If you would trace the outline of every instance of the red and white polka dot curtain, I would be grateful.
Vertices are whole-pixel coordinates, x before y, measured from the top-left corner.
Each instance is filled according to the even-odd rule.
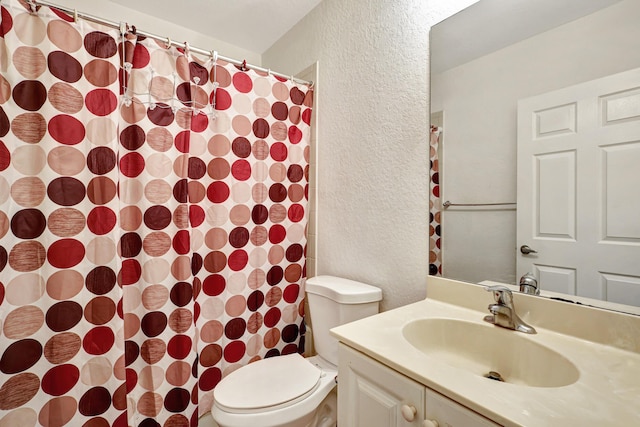
[[[429,200],[430,214],[429,261],[429,275],[442,275],[441,244],[441,216],[442,206],[440,194],[439,169],[439,152],[440,136],[443,129],[432,125],[430,129],[430,173]]]
[[[209,58],[201,58],[129,32],[123,40],[118,30],[83,21],[42,6],[37,12],[15,0],[2,3],[0,52],[0,426],[188,426],[211,408],[213,388],[224,375],[253,360],[298,351],[301,346],[309,132],[312,90]]]

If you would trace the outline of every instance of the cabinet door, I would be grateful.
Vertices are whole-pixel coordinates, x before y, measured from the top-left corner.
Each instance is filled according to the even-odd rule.
[[[424,418],[425,387],[360,353],[340,343],[339,356],[338,395],[338,426],[343,427],[397,427],[422,426]]]
[[[426,389],[426,420],[437,421],[438,427],[498,427],[499,425],[454,401],[449,399],[430,389]]]

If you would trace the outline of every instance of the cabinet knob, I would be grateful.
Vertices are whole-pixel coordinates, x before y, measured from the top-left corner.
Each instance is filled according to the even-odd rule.
[[[403,417],[406,421],[411,422],[415,419],[415,416],[417,412],[417,409],[412,405],[408,405],[406,404],[401,406],[401,412]]]
[[[425,420],[423,423],[423,427],[439,427],[439,423],[435,420]]]

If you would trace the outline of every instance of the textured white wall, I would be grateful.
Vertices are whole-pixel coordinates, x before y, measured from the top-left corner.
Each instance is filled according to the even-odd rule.
[[[444,172],[440,182],[444,198],[458,203],[507,202],[516,200],[516,124],[517,100],[634,68],[640,67],[640,24],[640,1],[625,0],[601,11],[432,77],[432,111],[444,110]],[[442,214],[443,273],[447,277],[476,282],[488,279],[515,284],[516,234],[516,210],[455,209],[451,207]]]
[[[428,97],[428,34],[431,26],[477,0],[325,0],[263,55],[263,66],[293,74],[319,60],[318,97],[318,185],[317,273],[341,276],[373,284],[383,289],[382,309],[386,310],[424,298],[428,266]]]

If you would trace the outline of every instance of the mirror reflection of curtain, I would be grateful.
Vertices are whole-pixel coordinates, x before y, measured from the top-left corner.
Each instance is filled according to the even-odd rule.
[[[441,235],[441,227],[440,223],[441,207],[439,173],[439,165],[440,139],[442,132],[442,127],[432,125],[430,131],[430,175],[429,198],[430,225],[429,230],[430,235],[429,242],[429,275],[441,275],[442,270],[441,259],[440,239]]]
[[[253,360],[302,350],[307,172],[312,89],[207,58],[201,60],[187,52],[128,32],[124,43],[119,30],[73,18],[45,6],[34,11],[18,0],[8,0],[2,4],[0,80],[0,426],[189,426],[212,405],[212,390],[224,375]]]

